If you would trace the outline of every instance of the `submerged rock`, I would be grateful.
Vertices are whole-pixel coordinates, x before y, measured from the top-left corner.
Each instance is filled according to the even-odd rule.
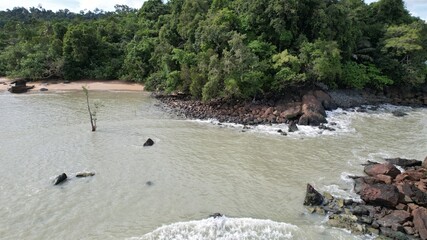
[[[76,172],[76,177],[81,178],[85,177],[94,176],[95,174],[95,172],[78,172],[77,174]]]
[[[154,145],[154,141],[150,138],[148,138],[144,144],[143,146],[145,147],[146,146],[153,146]]]
[[[148,186],[152,186],[154,183],[151,181],[147,181],[145,184]]]
[[[399,110],[396,110],[392,112],[393,116],[400,117],[402,117],[408,115],[408,114],[404,112]]]
[[[62,183],[67,180],[67,175],[64,173],[63,173],[59,175],[54,179],[54,182],[53,180],[54,185],[57,185]]]

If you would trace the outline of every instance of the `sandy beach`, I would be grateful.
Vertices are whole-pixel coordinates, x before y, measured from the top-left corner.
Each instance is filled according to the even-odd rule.
[[[72,81],[68,83],[64,83],[64,80],[58,80],[56,81],[46,81],[44,82],[40,81],[28,82],[26,86],[36,86],[27,92],[40,92],[40,88],[45,88],[49,91],[73,91],[82,90],[82,86],[86,86],[89,90],[102,91],[144,91],[144,86],[140,84],[116,80],[103,80],[105,81],[97,80],[86,80]],[[8,88],[10,88],[10,83],[12,80],[5,78],[0,78],[0,91],[7,91]]]

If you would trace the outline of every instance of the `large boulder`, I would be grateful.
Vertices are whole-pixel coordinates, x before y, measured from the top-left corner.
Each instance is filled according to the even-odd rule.
[[[426,177],[427,171],[426,169],[424,169],[420,168],[422,169],[413,170],[409,170],[404,172],[400,174],[396,177],[396,182],[403,182],[404,180],[417,181]]]
[[[401,225],[407,221],[411,219],[411,215],[409,212],[402,210],[396,210],[389,214],[378,220],[378,223],[382,226],[387,227],[391,227],[395,225]]]
[[[360,193],[366,186],[376,184],[383,183],[383,181],[377,178],[372,177],[368,176],[353,176],[355,177],[351,177],[354,181],[354,189],[357,194],[361,194]]]
[[[414,185],[407,182],[405,182],[402,187],[403,192],[405,195],[410,197],[412,201],[421,206],[426,207],[427,207],[427,193],[426,193],[422,191]]]
[[[427,240],[427,209],[421,207],[416,209],[412,212],[414,227],[418,232],[422,240]]]
[[[312,93],[307,93],[309,94],[304,95],[302,99],[302,111],[303,115],[300,118],[298,124],[303,125],[319,126],[322,123],[327,123],[325,110],[322,104]]]
[[[302,114],[302,110],[300,101],[287,106],[286,110],[280,113],[280,117],[281,117],[288,120],[293,120],[298,119]]]
[[[313,92],[313,94],[321,103],[325,110],[335,110],[337,107],[336,103],[334,101],[331,97],[330,95],[325,92],[321,90],[317,90]]]
[[[392,208],[396,206],[399,202],[399,192],[396,186],[392,185],[384,184],[379,183],[381,184],[376,184],[370,185],[366,184],[360,192],[361,199],[365,201],[368,204],[379,206],[391,207]]]
[[[396,168],[393,164],[389,163],[384,163],[382,164],[377,164],[369,165],[365,166],[364,171],[367,175],[371,176],[382,175],[386,175],[391,177],[394,178],[399,174],[401,173],[399,169]]]
[[[309,184],[307,184],[306,196],[304,201],[304,205],[307,206],[315,206],[320,205],[322,204],[324,199],[323,197],[318,191],[314,189],[314,187]]]

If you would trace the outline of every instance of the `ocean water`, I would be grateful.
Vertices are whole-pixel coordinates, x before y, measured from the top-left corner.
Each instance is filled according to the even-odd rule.
[[[386,157],[403,157],[423,160],[427,153],[427,110],[385,105],[374,111],[359,113],[357,109],[328,112],[328,119],[335,132],[312,127],[298,126],[300,131],[283,136],[277,130],[287,131],[287,125],[256,126],[248,129],[236,124],[219,123],[215,120],[185,120],[166,113],[148,93],[122,92],[90,92],[91,100],[103,103],[98,112],[98,130],[92,133],[83,92],[39,93],[16,95],[0,91],[0,207],[0,239],[370,239],[370,237],[353,235],[347,231],[328,227],[325,223],[325,216],[310,215],[303,206],[306,184],[311,183],[318,189],[340,197],[357,199],[348,175],[364,174],[361,164],[368,160],[381,161]],[[52,180],[64,171],[70,179],[62,185],[53,186]],[[87,178],[75,178],[75,173],[83,170],[96,172],[95,176]],[[397,108],[409,114],[402,118],[395,117],[390,113]],[[156,143],[151,148],[142,146],[147,138],[152,138]],[[225,215],[219,218],[208,218],[217,211]]]

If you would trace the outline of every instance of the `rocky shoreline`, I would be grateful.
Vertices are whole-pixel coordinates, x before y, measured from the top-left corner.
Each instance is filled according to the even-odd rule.
[[[335,198],[330,194],[325,192],[321,194],[308,183],[306,197],[304,203],[308,208],[309,212],[328,216],[327,224],[332,227],[343,228],[350,230],[353,234],[370,234],[379,235],[381,239],[416,239],[427,240],[427,156],[423,162],[418,160],[397,158],[391,159],[386,159],[385,163],[368,162],[364,167],[364,171],[368,176],[355,176],[351,177],[354,181],[354,191],[359,195],[362,200],[361,202],[355,202],[350,199],[343,199]],[[396,166],[398,166],[405,171],[399,170]]]
[[[326,111],[335,109],[339,107],[344,109],[366,105],[375,105],[387,103],[399,105],[406,105],[420,107],[427,107],[427,89],[415,91],[406,91],[390,88],[382,92],[347,90],[338,90],[330,91],[319,89],[297,89],[286,94],[282,97],[253,101],[246,101],[217,99],[206,103],[191,99],[189,95],[177,94],[173,95],[155,94],[155,97],[163,103],[163,106],[170,109],[175,113],[186,118],[197,119],[216,119],[220,122],[225,122],[236,123],[246,125],[271,124],[277,124],[286,123],[291,127],[297,125],[307,125],[324,127],[327,122],[326,117]]]

